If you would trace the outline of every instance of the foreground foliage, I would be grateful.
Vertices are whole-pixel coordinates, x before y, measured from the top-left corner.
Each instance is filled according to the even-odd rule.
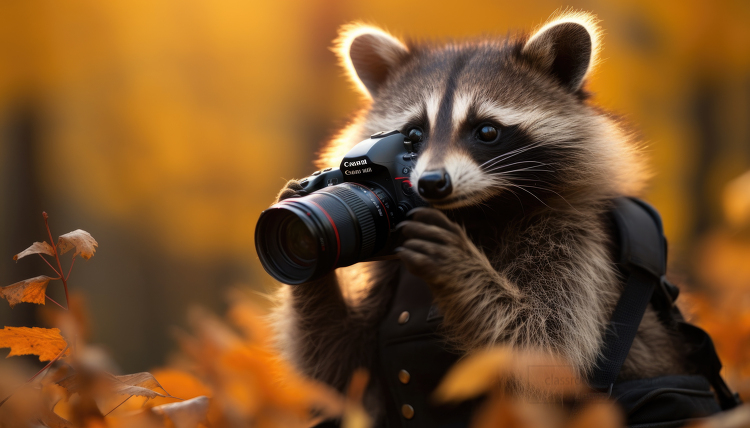
[[[346,395],[297,374],[273,349],[271,333],[262,310],[238,290],[230,294],[232,306],[224,320],[197,308],[189,314],[189,331],[178,331],[177,338],[181,351],[168,368],[158,369],[152,373],[116,374],[115,364],[107,353],[88,343],[88,321],[82,296],[68,290],[68,279],[77,256],[90,260],[98,245],[92,236],[82,229],[60,236],[56,243],[49,232],[49,242],[37,242],[15,256],[16,260],[36,254],[53,258],[56,266],[44,259],[57,276],[38,276],[1,288],[0,294],[12,306],[21,303],[45,304],[48,299],[57,307],[46,307],[42,314],[47,323],[57,328],[7,327],[0,330],[0,347],[10,348],[9,356],[34,355],[48,364],[33,376],[24,379],[25,367],[11,362],[0,367],[0,427],[117,428],[303,427],[328,419],[341,419],[343,428],[368,428],[373,425],[362,404],[369,377],[364,369],[353,373]],[[472,355],[458,362],[445,377],[432,398],[440,402],[459,402],[483,395],[488,398],[474,417],[472,428],[486,428],[502,426],[522,428],[615,428],[624,426],[624,417],[614,403],[595,394],[557,357],[499,347]],[[706,420],[701,427],[733,427],[750,426],[750,407],[746,407]],[[726,348],[732,373],[744,373],[746,347],[732,348],[725,345],[726,335],[717,334],[718,346]],[[55,281],[62,282],[66,297],[64,306],[46,295],[47,287]],[[60,256],[75,248],[68,272],[64,277]],[[694,295],[692,299],[699,315],[707,316],[711,311]],[[572,400],[582,403],[573,411],[564,405]],[[571,381],[549,384],[548,378],[566,379]],[[738,339],[746,341],[750,334],[744,334]],[[527,369],[531,366],[539,368],[532,373]]]

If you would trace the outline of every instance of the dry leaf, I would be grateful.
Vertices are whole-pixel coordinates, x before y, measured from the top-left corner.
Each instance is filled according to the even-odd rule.
[[[178,397],[185,399],[193,398],[204,395],[209,397],[213,396],[212,390],[192,374],[180,370],[166,368],[168,369],[158,369],[153,372],[154,377],[159,379],[159,381],[165,390],[169,387],[168,391]],[[150,403],[155,406],[174,402],[177,399],[171,398],[163,398],[157,397]]]
[[[87,382],[82,380],[81,376],[77,373],[74,373],[56,382],[56,384],[64,388],[67,392],[69,396],[80,391],[83,383]]]
[[[46,254],[51,256],[55,256],[55,253],[53,247],[45,241],[46,242],[34,242],[30,247],[14,256],[13,259],[15,261],[29,255],[36,254]]]
[[[117,376],[113,376],[115,379],[124,384],[136,388],[144,388],[152,391],[157,388],[162,389],[167,396],[171,396],[154,377],[150,372],[141,372],[134,374]],[[149,398],[153,398],[156,396],[151,396],[133,393],[133,395],[148,396]],[[164,395],[158,394],[158,396],[164,397]]]
[[[460,402],[477,396],[495,387],[499,381],[510,378],[520,381],[516,386],[526,394],[540,399],[551,396],[565,396],[588,391],[585,380],[578,376],[569,364],[559,357],[541,352],[513,350],[507,347],[497,347],[492,349],[473,354],[455,364],[445,376],[435,392],[435,399],[441,402]]]
[[[436,400],[443,402],[451,401],[455,402],[462,401],[475,397],[487,391],[495,384],[502,373],[510,371],[513,364],[514,354],[509,348],[499,347],[488,351],[480,352],[460,361],[453,366],[443,379],[434,394]]]
[[[60,328],[65,337],[76,337],[84,342],[87,342],[90,332],[90,317],[87,308],[85,297],[79,292],[71,289],[68,300],[68,311],[60,311],[56,306],[48,305],[40,310],[39,316],[45,325],[51,325]]]
[[[369,373],[365,368],[357,368],[354,372],[350,381],[347,393],[347,400],[358,403],[362,403],[365,391],[370,378]]]
[[[201,396],[180,402],[166,404],[154,407],[151,409],[154,413],[168,417],[176,428],[195,428],[201,423],[206,421],[209,405],[209,399],[205,396]]]
[[[0,348],[12,348],[7,357],[19,355],[38,355],[41,361],[48,361],[52,360],[60,354],[67,346],[65,339],[60,335],[60,330],[56,328],[49,329],[34,327],[5,327],[0,332]],[[65,354],[69,354],[69,349]]]
[[[471,428],[493,428],[497,427],[510,428],[528,428],[530,427],[539,428],[539,426],[530,421],[525,407],[525,403],[514,402],[503,397],[493,397],[474,413],[472,420]]]
[[[371,428],[372,422],[363,405],[363,399],[367,385],[369,382],[369,373],[366,369],[357,368],[352,375],[347,392],[347,399],[341,424],[342,428]]]
[[[72,232],[62,235],[59,237],[57,246],[61,254],[64,254],[75,247],[76,250],[74,256],[80,255],[85,259],[90,259],[94,254],[98,245],[95,239],[86,231],[79,229]]]
[[[88,389],[89,386],[95,386],[98,391],[103,394],[132,395],[146,397],[150,399],[157,397],[172,397],[164,390],[165,394],[159,393],[149,388],[157,388],[164,389],[149,372],[138,373],[130,375],[116,376],[103,371],[81,373],[77,372],[57,382],[57,384],[66,389],[69,394],[77,393],[84,389]]]
[[[46,289],[50,281],[56,279],[46,276],[39,276],[33,278],[27,279],[5,287],[0,288],[0,295],[7,300],[12,308],[17,304],[23,302],[40,304],[45,305]]]
[[[692,423],[687,426],[689,428],[746,428],[750,426],[750,404],[745,404],[731,410],[722,412],[700,420],[700,421]]]
[[[42,406],[38,421],[45,426],[51,428],[76,428],[74,424],[67,420],[61,417],[54,412],[54,403],[51,409],[46,406]]]
[[[371,419],[361,404],[348,404],[345,407],[344,413],[342,418],[341,427],[344,428],[369,428],[373,426]]]
[[[313,414],[323,418],[340,417],[344,408],[343,397],[330,387],[299,376],[278,354],[274,348],[261,339],[268,334],[253,334],[252,330],[261,326],[261,315],[250,305],[243,305],[236,310],[247,312],[240,315],[249,333],[244,339],[216,317],[204,311],[191,310],[190,321],[196,332],[196,338],[184,333],[178,336],[185,353],[199,372],[205,376],[203,380],[211,388],[212,396],[209,414],[211,426],[308,427]]]
[[[587,404],[579,413],[575,414],[566,426],[566,428],[620,428],[624,427],[624,420],[621,411],[613,402],[604,401]]]
[[[147,409],[142,411],[115,417],[111,416],[112,415],[106,417],[106,424],[107,428],[165,428],[164,417],[156,414]]]

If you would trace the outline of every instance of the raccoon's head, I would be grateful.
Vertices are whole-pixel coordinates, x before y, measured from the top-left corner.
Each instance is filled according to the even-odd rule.
[[[607,114],[588,104],[582,86],[597,60],[600,43],[596,20],[590,15],[579,13],[559,16],[531,35],[500,39],[483,38],[475,41],[443,44],[407,44],[379,29],[364,25],[353,25],[343,28],[338,50],[349,75],[364,95],[371,100],[370,105],[342,138],[345,148],[377,131],[397,129],[418,142],[419,159],[410,177],[422,197],[436,208],[451,209],[480,204],[499,198],[519,199],[522,205],[563,207],[639,191],[643,176],[638,154],[628,137]],[[323,155],[335,158],[344,154],[334,148]]]

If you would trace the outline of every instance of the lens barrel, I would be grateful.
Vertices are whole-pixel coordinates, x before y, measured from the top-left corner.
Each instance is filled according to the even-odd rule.
[[[264,268],[275,279],[288,284],[301,284],[321,277],[336,268],[350,265],[366,259],[378,252],[386,243],[391,226],[387,208],[392,203],[386,193],[376,187],[370,187],[357,183],[344,183],[322,189],[304,197],[285,199],[262,212],[257,224],[255,234],[256,251]]]

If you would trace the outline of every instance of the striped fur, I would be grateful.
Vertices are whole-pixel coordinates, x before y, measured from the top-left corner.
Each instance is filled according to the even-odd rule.
[[[345,26],[340,54],[355,82],[362,74],[371,78],[357,86],[369,100],[361,112],[321,153],[318,166],[336,165],[352,146],[376,131],[420,127],[426,136],[410,180],[416,183],[425,171],[446,168],[453,182],[453,193],[445,199],[429,201],[433,208],[423,210],[401,228],[406,239],[398,261],[372,263],[341,270],[311,286],[281,287],[278,309],[274,312],[282,350],[304,372],[343,389],[353,368],[371,366],[376,344],[376,329],[400,269],[406,268],[427,281],[444,315],[444,333],[457,350],[467,353],[500,343],[523,349],[540,349],[565,356],[581,375],[592,371],[606,324],[620,292],[620,283],[611,260],[612,247],[603,215],[613,197],[639,194],[648,178],[638,143],[607,113],[590,104],[583,82],[595,66],[601,44],[596,20],[588,14],[561,15],[532,35],[449,43],[444,45],[408,44],[371,27]],[[650,307],[620,377],[624,379],[684,372],[679,341],[659,323]],[[501,143],[490,147],[477,142],[473,133],[481,123],[492,123],[501,129]],[[296,183],[291,182],[280,198],[294,196]],[[353,45],[361,50],[356,64],[349,59]],[[357,43],[358,38],[369,34],[370,48]],[[356,68],[374,66],[377,73]]]

